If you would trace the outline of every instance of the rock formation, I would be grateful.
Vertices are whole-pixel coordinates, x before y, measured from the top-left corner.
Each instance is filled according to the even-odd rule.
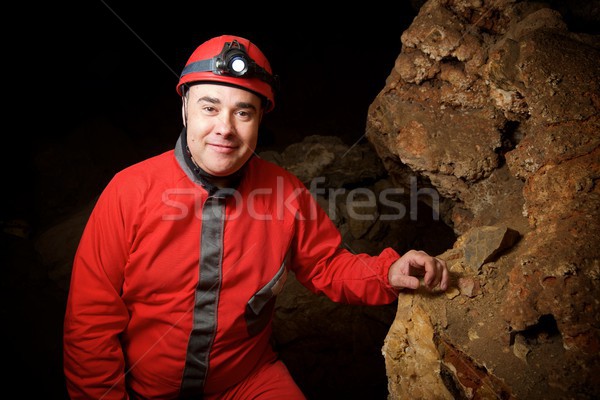
[[[533,399],[592,398],[600,395],[600,306],[600,188],[597,181],[600,176],[600,51],[598,37],[570,31],[559,13],[543,3],[513,1],[428,0],[401,38],[403,47],[385,86],[369,108],[367,137],[377,150],[395,186],[407,186],[408,179],[417,175],[419,185],[433,188],[441,195],[440,214],[459,236],[452,249],[441,254],[452,270],[452,286],[445,294],[401,293],[396,317],[383,345],[391,399],[410,398],[512,398]]]

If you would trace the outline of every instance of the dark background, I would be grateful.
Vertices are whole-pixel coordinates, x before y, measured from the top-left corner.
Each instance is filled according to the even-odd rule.
[[[16,56],[10,66],[17,70],[6,79],[19,107],[8,113],[22,121],[6,138],[2,169],[6,172],[5,185],[11,188],[11,196],[3,196],[0,220],[24,219],[34,231],[49,226],[95,197],[116,171],[132,163],[172,148],[181,128],[180,100],[175,90],[179,74],[193,50],[206,39],[223,34],[236,34],[250,39],[265,53],[281,82],[274,112],[267,115],[259,140],[259,150],[279,150],[309,135],[337,135],[350,144],[362,139],[368,106],[383,87],[401,49],[400,35],[417,14],[408,1],[400,1],[374,12],[372,18],[359,23],[321,14],[316,10],[289,10],[282,16],[299,18],[296,27],[279,18],[278,25],[259,21],[236,23],[245,10],[223,10],[229,7],[183,2],[161,2],[155,5],[138,2],[88,1],[68,6],[55,5],[33,6],[18,34],[22,45],[15,45]],[[366,16],[362,9],[346,10]],[[250,27],[267,28],[259,31],[244,28]],[[279,9],[263,11],[277,13]]]

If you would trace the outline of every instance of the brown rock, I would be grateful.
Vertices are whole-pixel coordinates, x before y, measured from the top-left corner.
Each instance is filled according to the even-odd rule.
[[[473,271],[478,272],[485,263],[493,260],[497,255],[513,246],[519,238],[519,233],[516,231],[507,227],[497,226],[483,226],[474,228],[465,234],[464,245],[465,263]]]
[[[409,181],[406,177],[417,174],[419,183],[433,187],[439,194],[443,220],[452,224],[456,233],[463,234],[453,249],[464,252],[464,257],[452,259],[452,284],[446,296],[419,296],[412,305],[425,311],[439,340],[446,387],[457,398],[595,398],[600,391],[600,360],[597,356],[600,345],[600,184],[600,53],[597,36],[569,32],[560,14],[543,3],[504,0],[496,2],[428,0],[402,37],[403,50],[382,91],[369,108],[366,132],[395,183]],[[390,396],[406,395],[407,383],[398,378],[399,366],[415,371],[413,363],[402,364],[386,359],[390,381]],[[404,323],[405,333],[397,339],[406,341],[410,326]],[[474,276],[486,264],[485,273]],[[411,315],[412,309],[397,310]],[[393,349],[394,338],[386,342]],[[464,296],[455,296],[458,289]]]

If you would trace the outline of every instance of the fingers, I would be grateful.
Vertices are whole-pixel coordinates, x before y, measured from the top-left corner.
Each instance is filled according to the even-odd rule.
[[[445,260],[439,260],[442,264],[443,268],[442,269],[442,277],[440,283],[440,289],[443,291],[447,290],[449,282],[450,276]]]
[[[411,289],[417,289],[420,285],[419,279],[413,276],[405,275],[396,275],[393,280],[392,286],[393,286],[400,289],[404,288]]]
[[[437,285],[439,279],[437,271],[438,269],[438,264],[435,258],[431,257],[427,257],[424,261],[423,266],[425,270],[424,282],[426,287],[429,289],[431,289]]]
[[[448,288],[449,274],[448,269],[444,260],[431,256],[423,251],[411,250],[402,256],[398,261],[399,267],[394,275],[394,286],[415,289],[419,287],[419,280],[413,275],[423,276],[423,283],[428,290],[434,290],[437,286],[441,290],[445,290]]]
[[[425,273],[424,281],[427,288],[431,290],[439,286],[441,290],[446,290],[448,282],[448,272],[447,267],[445,261],[434,257],[428,257],[424,263]]]

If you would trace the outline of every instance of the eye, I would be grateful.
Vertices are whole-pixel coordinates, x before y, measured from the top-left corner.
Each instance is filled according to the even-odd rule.
[[[215,107],[211,105],[204,105],[206,106],[202,106],[202,110],[206,113],[209,114],[213,114],[217,111]]]
[[[253,117],[253,113],[251,111],[245,110],[238,110],[237,113],[238,117],[243,120],[249,120]]]

